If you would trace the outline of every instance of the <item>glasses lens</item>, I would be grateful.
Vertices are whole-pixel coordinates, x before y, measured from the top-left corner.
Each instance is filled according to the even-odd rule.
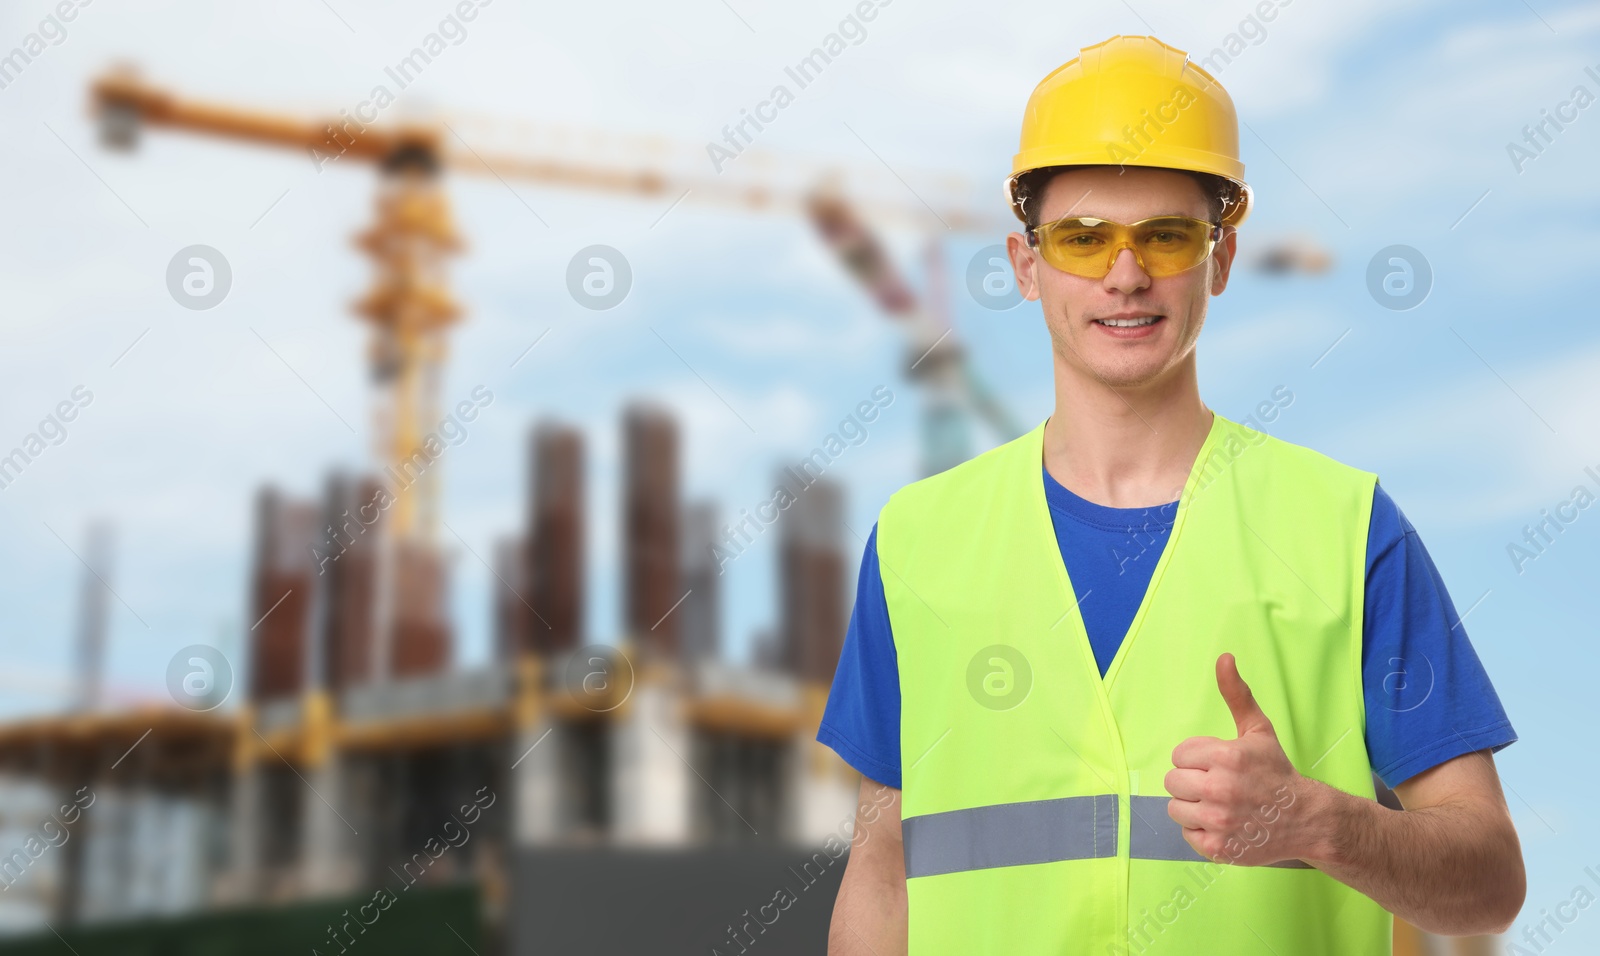
[[[1179,273],[1197,265],[1210,253],[1209,224],[1186,218],[1172,217],[1150,220],[1135,225],[1134,238],[1147,271],[1151,276],[1164,276]]]
[[[1116,242],[1118,226],[1108,221],[1091,218],[1068,218],[1041,225],[1038,230],[1040,253],[1048,263],[1068,273],[1085,277],[1099,277],[1108,272],[1111,264],[1110,252]]]
[[[1164,217],[1143,221],[1130,226],[1091,217],[1070,217],[1041,225],[1037,231],[1040,253],[1049,265],[1071,274],[1092,278],[1102,277],[1111,269],[1115,256],[1124,247],[1132,246],[1145,271],[1153,277],[1173,275],[1196,266],[1209,255],[1212,245],[1211,224],[1184,217]]]

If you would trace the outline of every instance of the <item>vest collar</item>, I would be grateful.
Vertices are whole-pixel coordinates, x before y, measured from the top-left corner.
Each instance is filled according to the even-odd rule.
[[[1099,673],[1078,606],[1079,600],[1064,563],[1054,531],[1047,498],[1040,471],[1043,467],[1043,435],[1049,416],[1015,442],[1016,454],[1009,468],[1012,493],[1027,502],[1028,550],[1032,560],[1047,562],[1055,571],[1058,599],[1073,619],[1074,642],[1081,647],[1084,665],[1098,677]],[[1191,466],[1179,498],[1169,538],[1162,551],[1137,611],[1102,681],[1098,680],[1102,695],[1115,679],[1146,617],[1172,555],[1181,544],[1185,519],[1207,460],[1234,423],[1214,411],[1211,426]]]

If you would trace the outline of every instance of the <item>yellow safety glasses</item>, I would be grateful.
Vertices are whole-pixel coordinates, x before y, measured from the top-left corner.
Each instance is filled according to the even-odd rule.
[[[1127,225],[1093,217],[1070,216],[1037,226],[1027,232],[1028,241],[1048,264],[1067,273],[1088,278],[1101,278],[1110,271],[1123,247],[1131,249],[1140,268],[1152,277],[1172,276],[1198,266],[1208,257],[1224,232],[1221,226],[1202,220],[1179,216],[1156,217]]]

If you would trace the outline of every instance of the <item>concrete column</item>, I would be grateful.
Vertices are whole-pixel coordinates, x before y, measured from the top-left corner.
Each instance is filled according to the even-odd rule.
[[[686,762],[693,759],[691,731],[685,718],[683,694],[677,687],[665,680],[642,682],[634,690],[627,706],[620,710],[613,724],[613,805],[614,837],[620,844],[683,845],[692,840],[692,801],[698,797],[693,788],[705,786]]]
[[[54,918],[59,925],[71,925],[77,922],[83,910],[86,881],[85,865],[87,857],[86,851],[90,830],[89,822],[85,818],[86,812],[80,806],[77,821],[67,826],[68,839],[61,849],[62,856],[60,886],[54,907]],[[80,794],[67,784],[54,790],[58,801],[50,810],[77,806],[77,799],[87,799],[92,790]],[[98,780],[92,786],[100,786]]]
[[[336,895],[356,890],[359,879],[354,808],[347,806],[352,788],[346,786],[346,759],[333,752],[317,765],[301,770],[311,790],[303,798],[301,859],[302,889],[308,897]]]
[[[90,840],[84,849],[85,884],[78,916],[80,921],[102,920],[131,915],[130,900],[137,896],[133,884],[136,878],[132,861],[135,818],[132,811],[136,791],[126,786],[108,784],[95,790],[96,799],[83,815],[89,822]]]
[[[261,853],[264,793],[263,775],[259,765],[252,763],[236,771],[231,780],[230,805],[230,865],[226,891],[222,894],[227,902],[241,903],[259,898],[261,887]]]
[[[513,765],[507,775],[513,809],[512,842],[515,847],[549,845],[559,841],[564,823],[560,795],[560,757],[564,744],[562,731],[547,712],[542,712],[512,737],[510,760]]]

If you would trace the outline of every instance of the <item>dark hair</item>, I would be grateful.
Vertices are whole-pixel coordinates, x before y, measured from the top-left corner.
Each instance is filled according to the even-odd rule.
[[[1063,165],[1038,168],[1022,173],[1015,182],[1014,195],[1024,214],[1026,226],[1030,228],[1039,226],[1039,217],[1046,188],[1051,179],[1060,173],[1086,167],[1079,165]],[[1220,221],[1224,211],[1236,198],[1238,190],[1234,184],[1220,176],[1188,170],[1171,170],[1189,175],[1197,182],[1208,203],[1208,219],[1215,223]]]

